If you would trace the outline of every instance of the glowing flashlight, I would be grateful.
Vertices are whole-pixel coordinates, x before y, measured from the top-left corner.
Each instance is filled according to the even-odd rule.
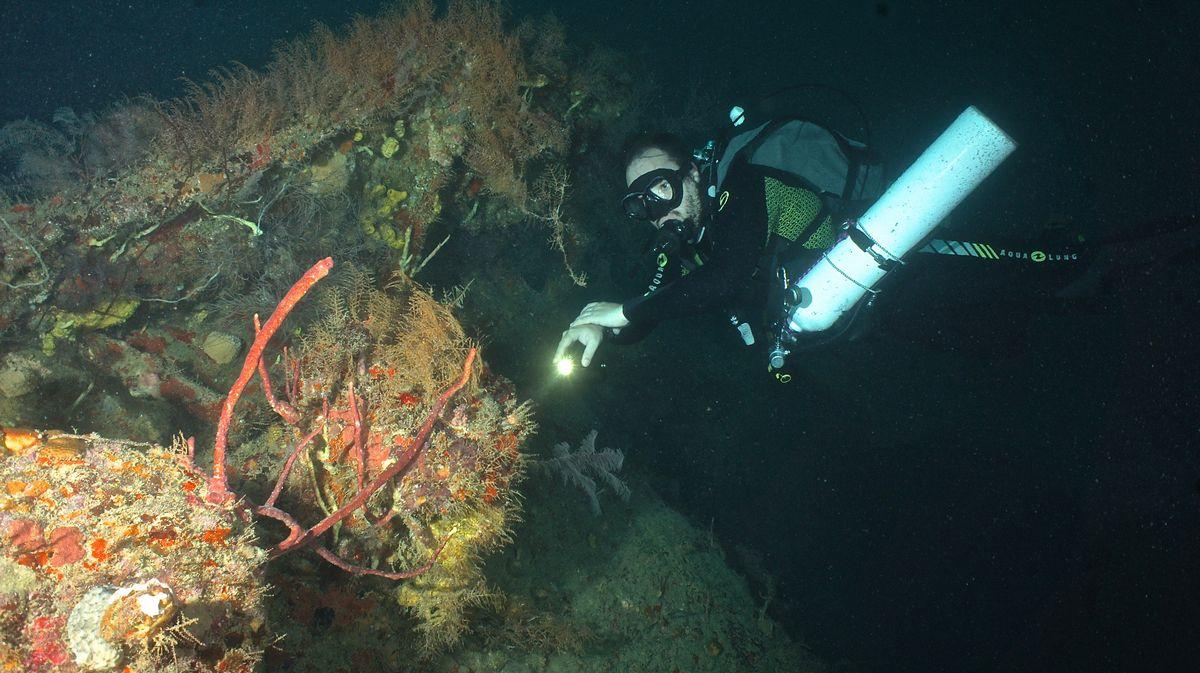
[[[574,368],[574,364],[573,361],[567,358],[562,358],[555,362],[555,369],[560,376],[567,376],[571,374]]]

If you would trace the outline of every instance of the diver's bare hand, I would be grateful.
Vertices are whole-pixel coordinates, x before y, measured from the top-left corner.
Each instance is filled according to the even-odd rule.
[[[622,304],[611,302],[593,302],[586,305],[577,318],[572,322],[571,327],[587,324],[591,324],[616,329],[622,328],[629,325],[629,320],[624,316]]]
[[[604,328],[594,324],[584,324],[582,325],[573,325],[563,333],[554,358],[555,362],[559,361],[565,356],[566,352],[573,344],[578,343],[582,345],[584,349],[579,363],[584,367],[588,366],[595,352],[604,339]]]

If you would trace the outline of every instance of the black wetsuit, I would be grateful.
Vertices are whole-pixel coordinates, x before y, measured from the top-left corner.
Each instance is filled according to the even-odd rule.
[[[655,268],[643,294],[623,303],[623,312],[631,324],[610,336],[614,343],[630,343],[640,340],[662,321],[709,313],[721,314],[746,311],[760,312],[765,294],[758,272],[768,235],[768,221],[762,173],[743,165],[734,165],[721,189],[728,197],[721,195],[712,206],[717,209],[698,245],[683,246],[673,254],[655,259]]]
[[[1084,308],[1107,297],[1113,280],[1134,273],[1145,274],[1164,264],[1193,255],[1200,242],[1200,219],[1191,215],[1142,223],[1128,239],[1119,237],[1076,245],[1046,237],[1037,244],[1012,246],[1014,254],[998,243],[987,246],[988,254],[973,254],[963,249],[953,255],[909,255],[911,266],[897,281],[881,286],[884,298],[874,317],[859,320],[855,330],[860,334],[880,325],[886,333],[922,343],[949,340],[956,351],[973,344],[991,355],[1009,353],[1024,340],[1024,322],[1014,318],[1060,310],[1067,305]],[[730,195],[718,209],[698,246],[685,246],[665,260],[659,259],[642,294],[623,303],[623,311],[632,324],[608,336],[618,345],[639,341],[661,321],[709,313],[727,316],[735,312],[757,328],[763,324],[768,282],[773,271],[772,249],[793,269],[806,269],[835,239],[808,234],[831,213],[828,203],[810,223],[800,223],[802,245],[783,242],[768,211],[765,182],[780,177],[757,167],[735,164],[722,188]],[[834,205],[833,221],[864,209],[866,204]],[[1051,251],[1038,262],[1030,259],[1029,250]]]

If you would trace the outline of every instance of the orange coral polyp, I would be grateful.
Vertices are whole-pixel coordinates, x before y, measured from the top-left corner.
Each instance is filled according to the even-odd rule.
[[[229,528],[215,528],[204,531],[202,535],[202,540],[207,543],[213,545],[222,545],[226,543],[226,539],[233,530]]]
[[[514,455],[518,452],[516,450],[519,443],[519,439],[515,433],[506,433],[499,438],[496,443],[496,449],[503,453]]]
[[[497,488],[492,484],[487,484],[484,492],[483,499],[485,503],[490,504],[494,502],[498,497],[499,493]]]
[[[106,552],[107,546],[107,541],[102,538],[98,538],[93,540],[90,546],[91,548],[91,556],[97,561],[103,561],[109,558],[110,555]]]

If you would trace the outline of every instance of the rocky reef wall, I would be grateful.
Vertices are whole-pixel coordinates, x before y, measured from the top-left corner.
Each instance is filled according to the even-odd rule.
[[[363,670],[390,670],[455,644],[469,624],[469,609],[499,601],[479,570],[488,553],[507,544],[518,513],[523,444],[533,430],[529,407],[475,355],[478,347],[452,315],[462,291],[437,296],[418,281],[449,240],[463,236],[500,243],[519,224],[544,228],[568,284],[586,282],[572,264],[581,238],[567,217],[571,162],[590,132],[620,111],[619,94],[596,90],[614,63],[567,47],[560,27],[549,19],[511,29],[496,4],[462,3],[441,14],[420,2],[282,45],[265,71],[231,65],[172,101],[132,100],[95,115],[61,110],[50,123],[16,121],[0,129],[0,391],[0,559],[5,575],[0,663],[15,670],[332,670],[352,659]],[[344,628],[312,632],[326,618]]]

